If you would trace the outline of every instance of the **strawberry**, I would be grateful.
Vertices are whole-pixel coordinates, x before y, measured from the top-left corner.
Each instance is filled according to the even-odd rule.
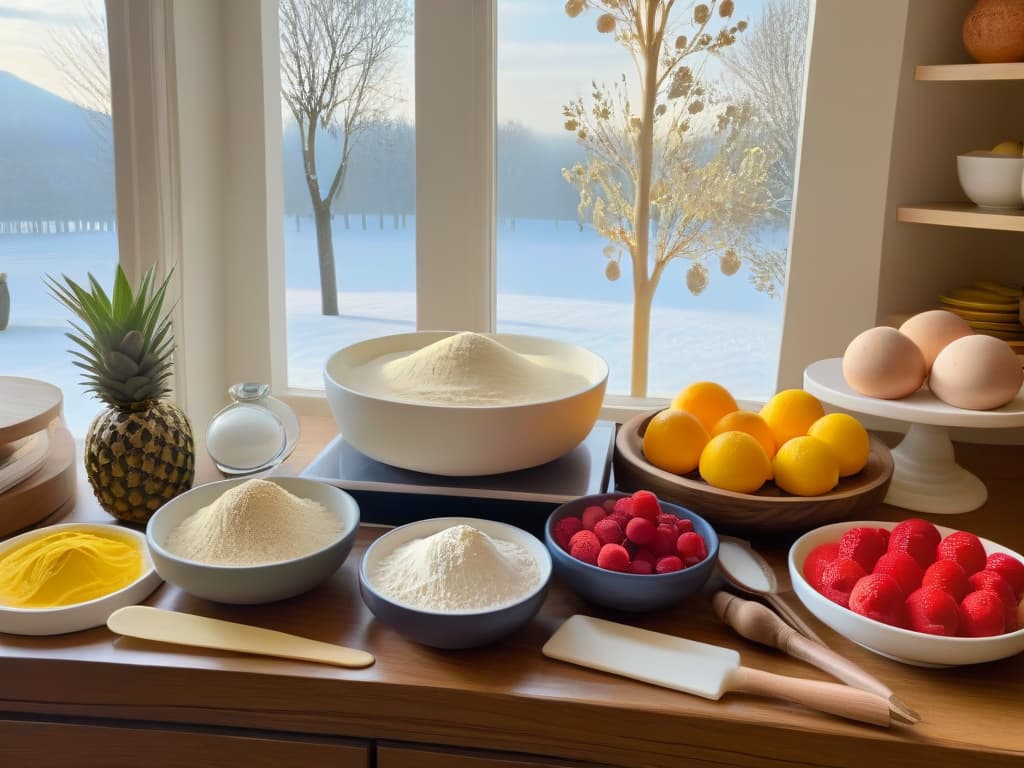
[[[909,518],[898,524],[891,532],[888,544],[888,552],[904,551],[916,560],[922,569],[927,568],[936,558],[936,550],[942,536],[934,524],[919,518]]]
[[[839,542],[832,542],[820,545],[810,552],[804,562],[803,569],[804,578],[815,590],[820,591],[821,587],[821,577],[825,567],[838,558]]]
[[[970,637],[986,637],[1002,634],[1005,629],[1005,607],[1002,601],[996,593],[989,590],[982,590],[969,593],[960,603],[961,622],[960,635]]]
[[[946,536],[939,544],[937,548],[937,559],[955,561],[962,567],[968,576],[985,568],[987,558],[984,548],[976,535],[963,531],[957,531]]]
[[[904,627],[907,622],[905,598],[895,578],[886,573],[871,573],[858,580],[851,591],[849,599],[849,608],[856,613],[892,626]]]
[[[1024,594],[1024,563],[1012,556],[1001,552],[996,552],[987,557],[985,569],[997,572],[1004,577],[1014,590],[1018,601]]]
[[[897,581],[903,594],[908,596],[922,585],[923,570],[919,564],[911,555],[904,551],[888,551],[878,559],[872,573],[886,573],[892,576]]]
[[[847,530],[839,540],[839,558],[848,558],[856,561],[866,573],[870,573],[878,559],[886,552],[888,540],[888,533],[883,534],[882,529],[861,526]]]
[[[933,586],[947,592],[959,603],[971,589],[964,569],[956,562],[949,560],[936,560],[925,570],[922,580],[922,586]]]
[[[936,587],[922,587],[911,593],[906,602],[909,629],[928,634],[944,636],[956,636],[960,621],[960,611],[957,601],[947,592]]]
[[[819,591],[828,599],[848,609],[852,590],[858,581],[867,574],[856,560],[840,557],[824,568],[821,577],[821,587]]]

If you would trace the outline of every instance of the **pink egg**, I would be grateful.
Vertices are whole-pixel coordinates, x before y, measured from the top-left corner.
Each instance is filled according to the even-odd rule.
[[[1013,350],[1003,341],[987,335],[977,334],[957,339],[945,347],[935,359],[929,381],[929,386],[933,394],[946,403],[961,408],[975,410],[987,410],[1000,407],[1008,403],[1016,397],[1024,380],[1021,364]]]
[[[884,399],[897,399],[908,396],[921,387],[927,374],[924,356],[918,346],[908,337],[892,327],[881,326],[866,330],[852,340],[845,351],[842,362],[843,375],[848,385],[856,391],[866,396]]]
[[[946,310],[931,310],[914,315],[900,326],[899,331],[905,335],[921,349],[927,369],[930,370],[936,357],[943,348],[956,339],[973,334],[973,330],[964,319]]]

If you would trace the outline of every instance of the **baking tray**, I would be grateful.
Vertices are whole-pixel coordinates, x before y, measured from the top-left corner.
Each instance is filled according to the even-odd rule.
[[[581,444],[565,455],[544,465],[514,472],[474,477],[450,477],[426,474],[394,467],[371,459],[347,443],[341,435],[336,436],[299,475],[343,488],[359,502],[361,523],[385,525],[400,525],[420,519],[451,516],[479,517],[514,524],[542,538],[545,519],[556,506],[580,496],[607,492],[612,487],[611,457],[614,446],[615,424],[599,421]]]

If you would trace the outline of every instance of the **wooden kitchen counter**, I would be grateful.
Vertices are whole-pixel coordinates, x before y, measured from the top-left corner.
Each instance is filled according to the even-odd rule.
[[[677,768],[693,766],[1024,766],[1024,654],[999,662],[945,670],[922,669],[893,662],[859,648],[808,617],[830,645],[877,676],[924,716],[921,725],[886,729],[858,725],[780,702],[730,693],[718,703],[545,659],[539,649],[563,619],[579,611],[738,649],[746,666],[815,679],[830,679],[811,667],[741,638],[715,618],[704,598],[696,597],[671,610],[633,617],[590,607],[555,582],[538,617],[518,633],[488,648],[440,652],[408,642],[374,619],[359,597],[357,567],[364,549],[381,530],[365,527],[345,564],[326,585],[302,596],[267,606],[222,606],[189,596],[165,583],[148,600],[148,604],[267,627],[368,650],[378,658],[374,667],[352,671],[299,662],[173,647],[118,637],[102,628],[56,637],[36,638],[0,634],[0,766],[341,766],[485,768],[591,764]],[[1018,495],[1024,447],[958,445],[959,462],[987,480],[991,498],[981,510],[958,516],[930,516],[935,522],[969,530],[1024,552],[1024,511]],[[334,434],[334,423],[305,419],[301,444],[289,464],[293,472],[304,466]],[[105,519],[82,476],[75,509],[46,522]],[[782,568],[787,541],[756,542]],[[877,519],[902,519],[911,513],[881,506]],[[200,478],[215,477],[207,462]]]

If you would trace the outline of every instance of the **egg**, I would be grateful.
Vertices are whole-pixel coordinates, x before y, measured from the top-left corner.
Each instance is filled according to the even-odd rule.
[[[959,338],[945,347],[936,358],[932,367],[929,386],[933,394],[941,400],[956,407],[973,410],[987,410],[1003,406],[1015,398],[1024,382],[1024,372],[1015,353],[1005,342],[994,337],[980,334]]]
[[[919,313],[908,319],[899,327],[899,331],[909,338],[920,348],[925,360],[926,367],[929,371],[936,357],[943,348],[954,340],[973,334],[973,330],[964,319],[949,311],[940,309]]]
[[[897,399],[908,396],[921,387],[927,375],[925,360],[920,348],[909,338],[896,329],[888,326],[880,326],[866,330],[854,338],[847,347],[842,360],[843,375],[848,385],[856,391],[866,396],[884,399]]]

